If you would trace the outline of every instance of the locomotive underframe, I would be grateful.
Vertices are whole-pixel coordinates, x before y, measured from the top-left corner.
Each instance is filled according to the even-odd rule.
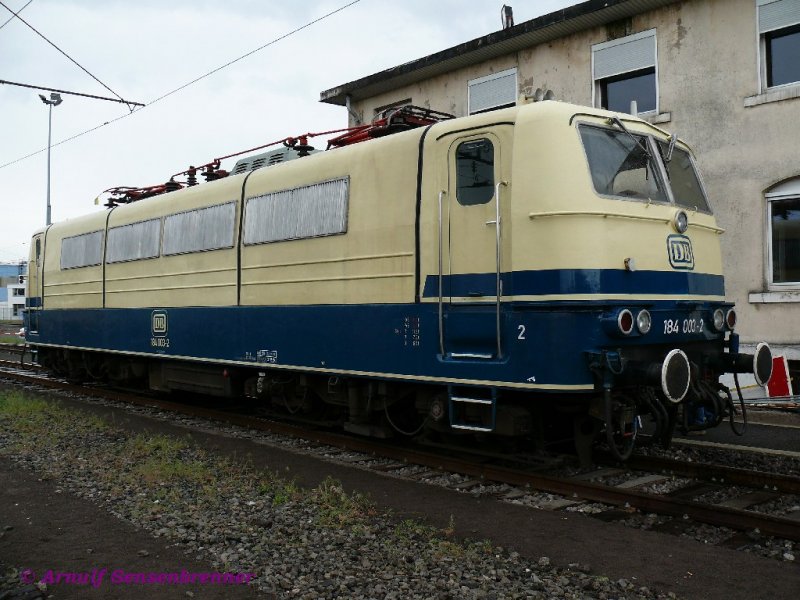
[[[448,386],[277,370],[261,367],[252,368],[129,356],[96,351],[40,347],[37,358],[42,365],[73,381],[97,380],[116,385],[165,392],[187,392],[234,399],[248,398],[264,409],[306,421],[324,422],[357,434],[379,437],[431,433],[473,435],[487,423],[486,406],[475,403],[459,407],[458,422],[475,425],[462,432],[452,427],[454,405],[447,401],[453,392]],[[652,365],[659,365],[671,348],[669,344],[610,349],[586,353],[587,364],[595,376],[595,390],[579,393],[552,393],[496,389],[491,437],[524,440],[528,449],[543,449],[553,443],[574,440],[580,458],[587,463],[598,434],[606,432],[607,441],[622,458],[629,454],[645,418],[654,424],[649,428],[651,439],[667,447],[677,426],[685,430],[715,427],[732,414],[731,394],[717,382],[721,372],[735,370],[735,360],[721,339],[683,345],[692,370],[686,397],[679,403],[671,402],[660,388]],[[738,360],[740,370],[748,370],[747,357]],[[704,420],[694,418],[700,411]],[[485,439],[488,432],[477,433]]]

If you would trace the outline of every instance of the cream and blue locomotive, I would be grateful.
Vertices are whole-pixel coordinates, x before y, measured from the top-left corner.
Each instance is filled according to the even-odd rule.
[[[581,442],[601,437],[619,457],[629,454],[643,421],[654,423],[653,437],[667,443],[676,427],[712,427],[735,410],[731,395],[718,381],[724,372],[752,372],[762,385],[771,373],[770,349],[762,343],[754,355],[738,354],[734,307],[725,300],[718,228],[688,146],[636,117],[546,100],[464,118],[420,119],[433,113],[409,107],[389,114],[380,128],[357,130],[362,141],[319,152],[295,145],[242,161],[227,176],[132,202],[51,226],[32,236],[26,336],[43,365],[74,379],[94,378],[164,390],[184,390],[224,396],[249,396],[293,413],[337,419],[351,432],[389,436],[393,430],[508,436],[539,442],[567,431]]]

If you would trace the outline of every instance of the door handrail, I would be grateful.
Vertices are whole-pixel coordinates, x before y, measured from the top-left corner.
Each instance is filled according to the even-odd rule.
[[[443,196],[447,193],[446,190],[440,190],[438,194],[438,287],[439,296],[438,303],[439,339],[441,357],[445,356],[443,324]]]
[[[496,228],[496,328],[497,350],[497,359],[502,358],[501,329],[501,298],[502,294],[501,263],[502,237],[500,191],[501,186],[507,186],[509,182],[503,181],[498,181],[495,186],[496,214],[495,226]]]

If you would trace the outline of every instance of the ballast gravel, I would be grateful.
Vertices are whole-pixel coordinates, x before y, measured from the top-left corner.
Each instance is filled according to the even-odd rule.
[[[23,468],[57,483],[59,491],[91,500],[117,518],[123,519],[184,550],[189,555],[208,562],[221,571],[256,573],[253,584],[268,597],[309,599],[330,598],[402,600],[419,598],[481,600],[548,598],[592,600],[676,598],[673,593],[663,593],[638,585],[634,577],[614,580],[592,573],[589,565],[555,566],[546,555],[532,562],[516,553],[483,541],[456,539],[449,530],[438,530],[414,521],[401,521],[377,510],[362,498],[346,494],[335,481],[327,481],[313,490],[301,490],[278,476],[224,461],[188,443],[169,438],[146,438],[85,418],[77,411],[54,412],[53,404],[44,405],[44,417],[27,414],[22,409],[0,410],[0,453]],[[12,573],[0,580],[0,597],[16,575]]]

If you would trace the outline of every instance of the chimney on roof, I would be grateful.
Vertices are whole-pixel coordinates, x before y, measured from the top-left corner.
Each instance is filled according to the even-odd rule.
[[[501,9],[501,16],[502,28],[506,29],[514,26],[513,9],[512,7],[507,5],[503,5]]]

